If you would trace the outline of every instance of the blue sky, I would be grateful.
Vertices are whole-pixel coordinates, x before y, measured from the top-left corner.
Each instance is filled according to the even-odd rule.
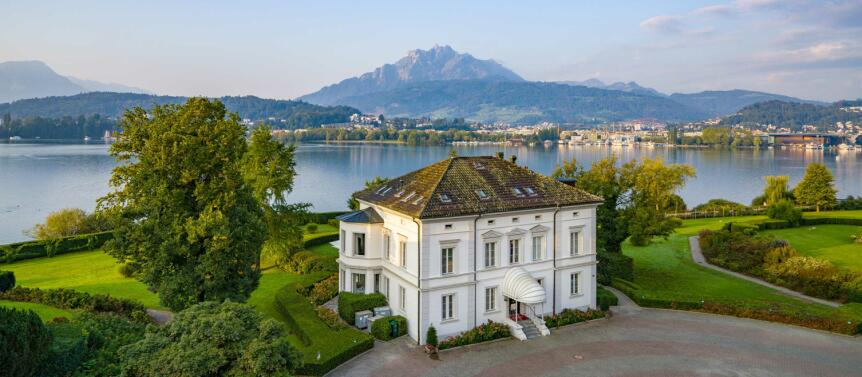
[[[493,58],[528,79],[544,81],[599,79],[606,81],[634,81],[667,93],[740,88],[766,91],[820,100],[862,97],[862,0],[810,1],[806,0],[668,1],[595,2],[579,1],[486,2],[482,1],[139,1],[29,1],[5,0],[0,5],[0,60],[42,60],[64,75],[141,87],[164,95],[255,95],[274,98],[293,98],[401,58],[408,50],[446,44],[480,58]]]

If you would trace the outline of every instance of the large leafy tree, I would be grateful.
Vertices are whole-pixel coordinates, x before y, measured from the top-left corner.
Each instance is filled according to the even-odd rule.
[[[764,176],[765,185],[763,197],[762,205],[769,206],[778,203],[779,201],[792,199],[793,193],[788,189],[789,177],[787,176]]]
[[[261,126],[252,131],[250,138],[248,149],[243,158],[242,165],[244,178],[251,190],[254,197],[261,205],[267,230],[267,237],[261,254],[268,260],[276,264],[281,264],[287,261],[292,254],[303,247],[303,232],[301,226],[307,221],[309,204],[288,204],[286,196],[293,190],[294,180],[297,174],[295,167],[295,149],[293,145],[288,146],[272,138],[270,126]]]
[[[623,185],[629,189],[629,199],[630,203],[626,211],[626,215],[632,244],[641,246],[649,243],[656,236],[666,237],[681,223],[678,219],[665,216],[667,212],[674,210],[679,200],[675,192],[684,186],[686,180],[696,175],[694,168],[688,165],[678,164],[665,164],[663,160],[657,159],[644,158],[640,163],[634,160],[624,165],[621,170]]]
[[[834,187],[834,179],[830,170],[824,165],[820,163],[813,163],[807,166],[805,175],[802,180],[796,187],[794,191],[796,202],[801,205],[811,206],[815,206],[817,213],[822,208],[835,206],[837,202],[837,191]]]
[[[285,376],[302,364],[299,353],[286,339],[282,325],[271,319],[265,319],[250,306],[231,302],[220,303],[206,302],[191,307],[181,312],[166,326],[149,326],[142,340],[120,348],[119,353],[122,369],[122,375],[131,377],[160,376]]]
[[[127,111],[121,121],[122,135],[109,151],[121,164],[115,168],[110,183],[115,191],[100,199],[100,207],[118,221],[115,239],[107,245],[107,252],[121,260],[132,261],[140,266],[140,279],[158,293],[162,304],[176,310],[204,301],[244,301],[257,286],[260,272],[255,268],[267,230],[261,205],[255,196],[261,185],[247,183],[242,174],[244,156],[247,149],[245,132],[236,114],[229,114],[222,103],[202,98],[191,98],[183,105],[156,106],[149,112],[139,108]]]

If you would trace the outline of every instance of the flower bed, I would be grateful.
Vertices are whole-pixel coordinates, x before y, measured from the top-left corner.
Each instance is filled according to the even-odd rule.
[[[587,321],[595,319],[603,318],[607,315],[604,311],[591,309],[584,311],[568,309],[565,309],[558,314],[544,317],[546,326],[550,328],[555,327],[557,328],[568,325]]]
[[[466,331],[456,336],[450,337],[440,342],[438,346],[439,351],[460,346],[485,342],[498,339],[507,338],[511,336],[509,327],[503,323],[495,322],[489,320],[488,322]]]

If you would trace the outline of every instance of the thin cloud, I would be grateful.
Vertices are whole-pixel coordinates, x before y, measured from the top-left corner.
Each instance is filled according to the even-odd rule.
[[[736,14],[736,8],[731,5],[727,4],[716,4],[702,7],[696,9],[691,12],[694,15],[719,16],[730,16]]]
[[[682,25],[678,16],[664,15],[650,17],[640,23],[640,27],[649,30],[664,33],[678,33],[682,31]]]

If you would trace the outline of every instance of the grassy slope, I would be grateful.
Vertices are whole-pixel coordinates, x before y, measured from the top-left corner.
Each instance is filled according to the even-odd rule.
[[[719,229],[726,221],[750,221],[761,217],[738,217],[688,220],[667,240],[661,240],[645,247],[635,247],[628,243],[624,244],[624,253],[635,259],[635,273],[634,282],[638,289],[636,293],[643,297],[667,300],[688,301],[698,301],[702,300],[753,307],[779,306],[790,312],[800,312],[823,316],[836,316],[862,319],[862,304],[849,304],[837,309],[821,305],[808,303],[779,294],[768,288],[700,266],[693,262],[688,245],[688,237],[696,234],[703,229]]]
[[[1,265],[2,269],[14,271],[17,285],[36,288],[67,288],[97,294],[108,294],[112,296],[133,299],[139,301],[148,307],[160,308],[157,295],[147,290],[144,284],[132,278],[123,277],[117,270],[118,265],[115,259],[100,250],[64,254],[49,258],[39,258]]]
[[[0,300],[0,306],[24,310],[32,310],[37,313],[42,320],[46,322],[58,317],[63,317],[68,318],[73,316],[73,312],[37,303],[21,302]]]
[[[787,240],[791,246],[802,254],[831,261],[836,266],[855,271],[862,271],[862,244],[856,243],[851,239],[851,235],[858,234],[860,227],[847,225],[820,225],[814,226],[766,231],[769,233],[775,235],[777,239]]]

